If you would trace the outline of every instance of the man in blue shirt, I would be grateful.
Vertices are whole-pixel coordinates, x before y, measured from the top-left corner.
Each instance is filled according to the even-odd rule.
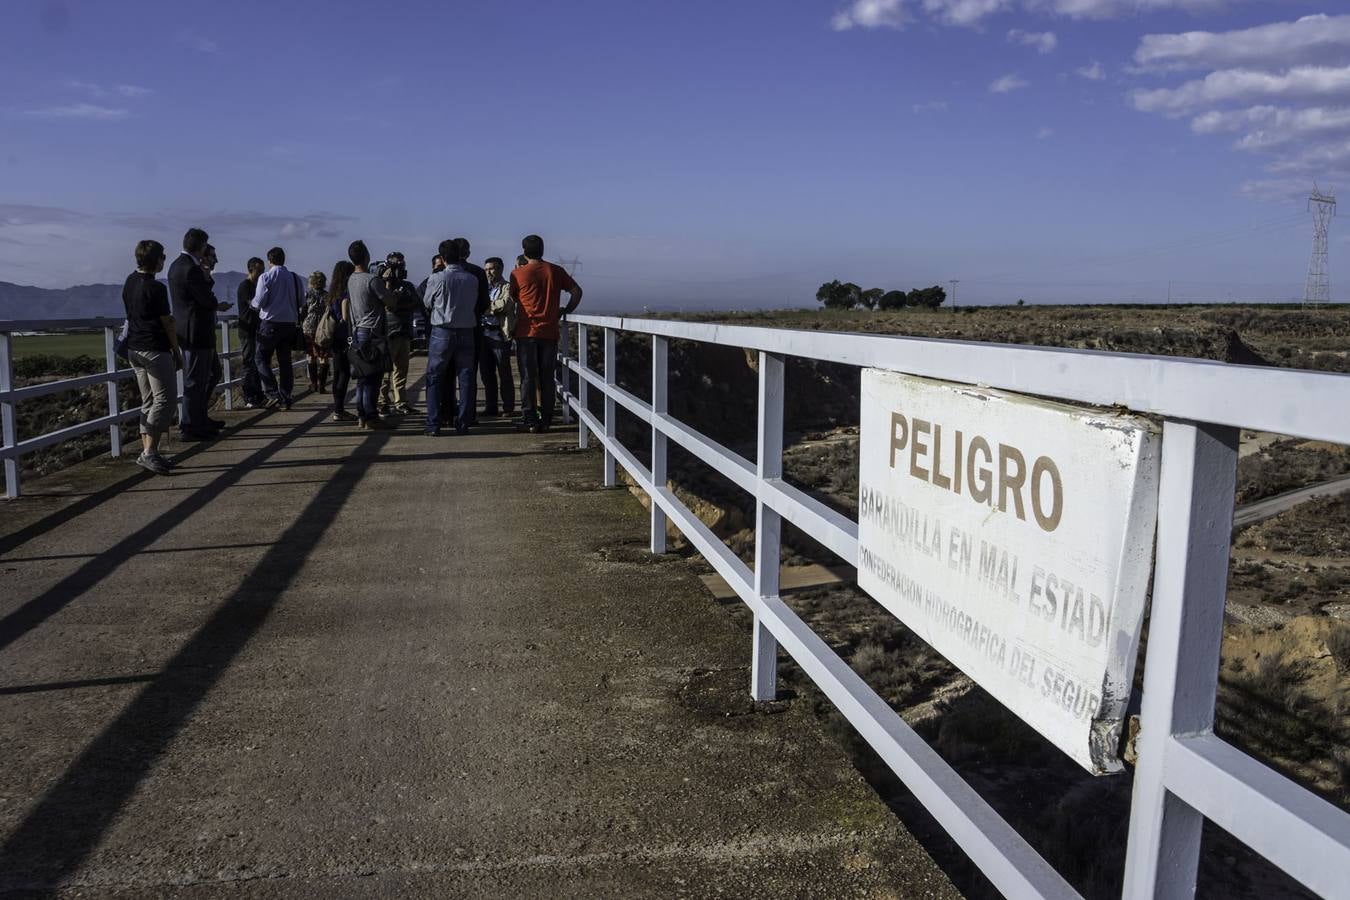
[[[293,371],[290,355],[295,341],[300,306],[304,295],[299,277],[285,268],[285,251],[280,247],[274,247],[267,252],[268,270],[260,277],[251,306],[259,313],[256,356],[258,372],[263,390],[267,397],[266,408],[273,409],[280,407],[289,410],[292,405]],[[279,371],[274,374],[271,361],[275,351]]]
[[[459,402],[454,424],[457,435],[466,433],[472,418],[476,392],[473,388],[475,333],[478,315],[479,279],[462,264],[462,249],[454,240],[447,240],[440,243],[439,252],[446,264],[446,268],[429,276],[423,298],[430,320],[426,390],[427,414],[425,434],[433,436],[439,434],[439,424],[448,417],[442,414],[442,407],[449,413],[454,390],[446,377],[453,370],[459,389]]]

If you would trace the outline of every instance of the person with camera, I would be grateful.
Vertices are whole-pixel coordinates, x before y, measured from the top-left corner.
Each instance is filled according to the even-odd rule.
[[[414,314],[420,305],[418,291],[407,279],[407,269],[404,254],[395,250],[387,255],[385,264],[379,273],[385,284],[383,300],[386,313],[386,333],[391,361],[391,369],[383,375],[381,387],[381,412],[386,415],[393,413],[405,415],[411,412],[406,394],[408,370],[413,338]]]
[[[293,369],[290,357],[296,341],[298,315],[303,301],[303,293],[299,276],[292,273],[285,267],[285,253],[282,247],[273,247],[266,252],[269,267],[259,280],[257,291],[250,305],[258,312],[259,318],[256,359],[263,390],[267,396],[266,407],[270,409],[283,408],[289,411],[293,402]],[[278,370],[274,374],[271,361],[274,354],[277,360]]]
[[[390,424],[379,417],[377,403],[380,384],[389,362],[385,331],[386,314],[383,301],[386,290],[384,278],[369,271],[372,255],[362,240],[349,244],[348,255],[355,269],[347,281],[348,322],[351,330],[351,344],[348,351],[353,375],[357,381],[356,396],[358,427],[362,430],[391,428]]]
[[[484,416],[498,416],[500,399],[502,412],[509,417],[514,414],[515,405],[514,386],[511,369],[512,342],[510,337],[515,325],[514,307],[510,300],[509,283],[503,276],[504,262],[499,256],[485,259],[484,270],[488,279],[490,292],[489,309],[479,320],[482,337],[482,346],[479,361],[479,373],[484,385],[485,403]]]
[[[159,444],[171,421],[176,397],[176,371],[182,368],[184,360],[178,345],[176,327],[166,287],[154,277],[164,268],[165,254],[162,244],[152,240],[141,240],[135,248],[136,269],[126,280],[122,296],[127,320],[127,357],[133,370],[142,400],[140,422],[142,450],[135,463],[158,475],[170,474],[170,465],[159,453]]]

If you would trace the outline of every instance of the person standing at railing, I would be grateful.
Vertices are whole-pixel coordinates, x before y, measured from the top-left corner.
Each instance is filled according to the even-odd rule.
[[[327,280],[323,272],[315,271],[310,274],[301,312],[303,333],[307,357],[307,372],[311,392],[326,393],[329,370],[329,361],[331,354],[329,350],[318,346],[315,342],[315,335],[319,320],[327,303]]]
[[[475,396],[472,388],[475,328],[478,316],[479,288],[478,278],[461,264],[461,250],[456,241],[448,240],[440,243],[440,254],[447,264],[445,269],[430,276],[423,301],[428,310],[431,324],[426,375],[426,421],[424,433],[429,436],[439,435],[441,423],[449,420],[448,395],[453,396],[447,383],[452,373],[459,386],[459,403],[453,419],[456,434],[468,432]]]
[[[546,432],[551,427],[555,397],[554,382],[561,316],[573,312],[582,300],[582,289],[563,267],[543,260],[544,242],[539,235],[528,235],[522,241],[523,253],[528,262],[512,271],[509,281],[510,297],[516,302],[518,315],[515,333],[522,394],[521,401],[523,416],[520,425],[533,433]],[[566,308],[560,308],[560,295],[564,290],[570,295]]]
[[[329,283],[327,301],[334,323],[332,350],[333,383],[331,388],[335,408],[330,420],[337,422],[354,420],[355,416],[345,410],[346,398],[350,385],[352,371],[348,351],[350,343],[350,316],[347,292],[349,280],[354,271],[353,263],[342,259],[335,264]]]
[[[177,395],[175,374],[184,362],[177,340],[177,332],[166,287],[154,277],[163,269],[166,258],[163,245],[154,240],[141,240],[135,248],[136,269],[124,283],[123,300],[127,322],[127,352],[142,400],[139,425],[142,449],[135,463],[156,474],[170,474],[170,464],[160,455],[159,444],[170,423]]]
[[[251,257],[247,264],[247,276],[237,287],[237,324],[240,340],[240,354],[241,374],[240,387],[246,409],[261,408],[266,402],[266,397],[262,390],[256,359],[257,333],[259,321],[257,311],[253,309],[251,303],[256,293],[257,283],[265,268],[264,261],[258,257]]]
[[[185,232],[182,252],[168,270],[168,285],[183,361],[185,409],[179,423],[180,437],[185,440],[205,440],[213,438],[225,422],[208,418],[209,389],[216,353],[216,314],[220,305],[213,294],[201,262],[208,243],[208,235],[204,230],[194,227]]]
[[[420,305],[417,290],[407,279],[407,269],[404,254],[397,250],[386,255],[386,262],[380,274],[384,281],[386,290],[383,299],[385,310],[386,334],[391,360],[391,369],[383,375],[380,390],[382,415],[394,413],[405,415],[410,414],[407,395],[407,382],[412,344],[414,314]]]
[[[214,296],[214,287],[215,283],[213,273],[218,264],[218,258],[216,250],[212,244],[208,243],[203,253],[201,264],[214,298],[218,301],[215,308],[217,312],[227,312],[230,307],[228,302],[221,302]],[[211,375],[208,384],[207,392],[208,404],[213,397],[223,379],[223,364],[217,347],[213,346]],[[213,333],[218,332],[218,321],[213,315]],[[225,423],[221,420],[211,420],[222,428]]]
[[[285,267],[285,253],[282,247],[273,247],[267,253],[267,261],[270,267],[259,280],[258,288],[251,305],[259,314],[259,321],[256,359],[263,390],[267,397],[266,408],[288,410],[292,407],[293,372],[291,354],[296,338],[298,313],[302,302],[303,294],[300,278]],[[275,353],[279,370],[274,374],[271,361]]]
[[[509,417],[515,414],[515,391],[510,364],[512,347],[510,336],[514,329],[515,319],[508,283],[503,276],[503,260],[497,256],[485,259],[484,270],[488,278],[490,294],[488,311],[479,319],[482,341],[480,349],[479,373],[484,385],[485,416],[499,415],[499,397],[502,412]]]
[[[385,312],[383,300],[387,290],[385,280],[368,271],[371,259],[370,251],[362,240],[349,244],[348,255],[355,269],[347,281],[347,306],[352,337],[348,355],[357,384],[356,397],[358,427],[362,429],[380,429],[393,427],[378,416],[378,394],[381,380],[390,363],[385,332]]]

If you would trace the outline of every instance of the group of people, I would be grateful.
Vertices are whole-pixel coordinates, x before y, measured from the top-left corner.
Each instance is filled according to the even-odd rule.
[[[416,414],[408,390],[409,362],[418,318],[427,322],[425,435],[437,436],[447,427],[462,435],[478,423],[478,380],[483,382],[484,417],[514,416],[516,394],[510,364],[514,352],[520,376],[520,429],[543,433],[551,427],[554,403],[553,384],[561,317],[577,307],[583,292],[564,268],[543,260],[543,239],[529,234],[507,278],[501,258],[487,258],[482,267],[470,262],[470,244],[464,237],[441,241],[432,260],[432,273],[417,287],[408,282],[405,256],[396,250],[374,265],[364,241],[353,241],[329,277],[315,271],[305,279],[287,269],[284,248],[272,247],[263,258],[251,257],[236,296],[242,367],[240,386],[246,408],[290,409],[294,401],[293,351],[306,353],[309,390],[323,394],[331,388],[333,421],[355,421],[362,430],[391,428],[393,418]],[[135,373],[142,400],[138,465],[164,475],[173,467],[159,450],[177,404],[176,371],[183,371],[183,402],[179,422],[179,438],[194,441],[213,439],[226,423],[209,415],[210,399],[221,381],[223,369],[217,348],[218,316],[232,307],[215,296],[213,274],[218,259],[205,230],[191,227],[184,236],[182,253],[168,266],[167,286],[157,278],[168,258],[161,243],[143,239],[135,248],[136,269],[124,284],[125,354]],[[347,396],[355,380],[354,414],[347,410]]]

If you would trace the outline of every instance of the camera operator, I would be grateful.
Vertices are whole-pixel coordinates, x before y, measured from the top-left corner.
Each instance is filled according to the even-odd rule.
[[[412,342],[414,313],[421,305],[416,288],[407,280],[407,270],[404,256],[401,252],[395,251],[388,254],[384,265],[377,270],[377,276],[384,280],[385,292],[382,299],[386,310],[386,330],[388,346],[393,368],[383,376],[381,388],[382,415],[393,413],[405,415],[411,412],[407,394],[407,379]]]

